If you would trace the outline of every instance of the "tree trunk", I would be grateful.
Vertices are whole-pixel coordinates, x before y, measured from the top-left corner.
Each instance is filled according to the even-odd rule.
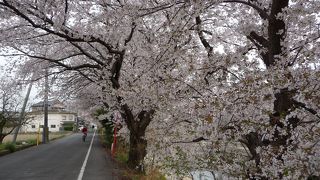
[[[128,128],[130,132],[130,145],[128,163],[129,167],[133,169],[137,170],[140,172],[144,172],[143,162],[144,158],[146,155],[147,142],[144,138],[147,126],[149,125],[152,120],[152,117],[155,111],[154,110],[144,111],[139,112],[137,119],[134,119],[132,112],[126,104],[122,106],[122,110],[125,112],[123,115]]]
[[[143,163],[142,163],[146,154],[147,142],[143,137],[139,135],[139,133],[131,131],[130,134],[130,144],[129,155],[128,164],[130,168],[135,169],[141,172],[145,171],[144,170]]]
[[[3,133],[3,129],[6,123],[6,121],[5,121],[3,116],[0,112],[0,118],[4,120],[0,120],[0,143],[1,145],[5,136]]]
[[[4,134],[0,134],[0,144],[2,144],[4,139],[6,135]]]
[[[252,157],[255,161],[257,170],[256,172],[250,172],[250,169],[247,173],[248,177],[251,175],[258,179],[268,179],[267,177],[261,176],[256,174],[261,174],[260,161],[261,161],[260,156],[255,149],[260,146],[266,146],[270,145],[276,150],[275,155],[278,160],[282,160],[282,156],[285,151],[288,144],[287,140],[291,137],[291,133],[293,129],[297,126],[299,119],[293,117],[288,119],[288,124],[285,128],[284,120],[287,115],[295,108],[294,103],[292,99],[295,93],[294,91],[290,91],[285,88],[280,89],[275,89],[275,93],[277,90],[281,91],[275,94],[274,109],[274,113],[270,117],[270,127],[276,127],[271,139],[262,139],[260,132],[253,132],[246,135],[240,141],[246,145],[250,151]],[[285,56],[284,52],[286,47],[282,44],[284,41],[286,33],[286,27],[285,23],[283,19],[277,18],[280,12],[281,14],[284,8],[288,7],[289,0],[272,0],[272,2],[269,16],[268,17],[268,37],[259,36],[256,32],[252,31],[248,37],[257,47],[259,50],[266,49],[268,50],[260,53],[263,61],[268,69],[272,69],[272,67],[277,66],[277,62],[281,59],[280,55]],[[286,135],[281,135],[278,130],[278,128],[287,132]],[[281,172],[278,177],[281,179],[283,175]],[[282,145],[283,149],[280,148]]]

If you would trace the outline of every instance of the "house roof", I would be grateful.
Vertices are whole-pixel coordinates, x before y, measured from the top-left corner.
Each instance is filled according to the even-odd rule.
[[[76,115],[77,113],[66,110],[64,104],[58,100],[51,100],[53,101],[48,101],[48,113],[51,114],[72,114]],[[42,101],[32,105],[32,111],[27,114],[43,114],[44,101]]]
[[[68,111],[48,111],[48,114],[70,114],[77,115],[77,113]],[[44,114],[44,112],[42,111],[30,111],[32,112],[28,112],[25,114],[32,115],[37,115]]]
[[[58,100],[51,100],[53,101],[48,101],[48,106],[51,107],[57,107],[64,108],[64,104],[62,103]],[[32,107],[44,107],[44,101],[43,101],[36,103],[31,106]]]

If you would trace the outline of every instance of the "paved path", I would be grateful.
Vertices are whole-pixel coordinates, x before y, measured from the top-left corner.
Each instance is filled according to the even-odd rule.
[[[82,142],[80,133],[57,140],[53,141],[47,144],[36,146],[1,157],[0,158],[0,180],[115,180],[119,179],[116,175],[120,173],[113,164],[109,156],[107,156],[103,148],[99,143],[98,138],[94,133],[89,133],[86,142]],[[90,147],[92,138],[94,136],[91,149]],[[91,152],[88,154],[89,148]]]

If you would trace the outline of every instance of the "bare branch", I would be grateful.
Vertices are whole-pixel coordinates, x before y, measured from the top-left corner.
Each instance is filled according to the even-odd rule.
[[[73,54],[63,58],[59,59],[53,59],[43,56],[32,55],[19,49],[15,49],[17,50],[24,54],[24,55],[29,57],[32,58],[45,60],[53,63],[59,65],[57,66],[63,67],[67,70],[77,70],[85,68],[100,68],[100,66],[98,65],[96,65],[84,63],[80,65],[76,66],[70,66],[65,64],[61,62],[62,60],[70,58],[74,56],[76,56],[79,54]]]
[[[320,117],[317,112],[317,111],[313,109],[306,106],[307,105],[303,103],[296,100],[293,100],[293,103],[297,106],[302,108],[314,115],[319,119],[320,119]]]
[[[203,141],[206,141],[210,139],[208,139],[203,137],[199,137],[199,138],[194,139],[190,141],[176,141],[171,143],[195,143]]]
[[[177,78],[172,78],[172,79],[176,80],[185,84],[196,92],[201,96],[203,97],[203,94],[196,89],[196,88],[185,82],[184,81]]]
[[[73,46],[80,50],[81,53],[87,57],[91,59],[100,65],[104,65],[104,63],[92,55],[87,51],[82,48],[81,46],[74,42],[70,42]]]
[[[292,61],[288,63],[288,66],[293,66],[297,59],[299,55],[303,48],[303,46],[301,46],[298,50],[295,56]]]
[[[140,17],[141,17],[155,13],[156,13],[165,9],[171,8],[172,7],[176,5],[182,4],[186,4],[185,3],[184,1],[176,1],[175,3],[169,4],[170,3],[166,4],[163,4],[159,6],[145,9],[140,9],[140,11],[147,11],[141,14],[140,13]]]

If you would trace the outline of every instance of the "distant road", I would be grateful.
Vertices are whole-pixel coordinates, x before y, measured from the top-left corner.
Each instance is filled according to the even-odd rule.
[[[113,166],[112,162],[100,144],[97,136],[94,137],[91,149],[89,155],[88,153],[93,135],[93,133],[89,133],[86,142],[82,142],[80,133],[78,133],[61,139],[50,142],[47,144],[36,146],[1,157],[0,158],[0,180],[117,180],[119,172],[115,166]]]

